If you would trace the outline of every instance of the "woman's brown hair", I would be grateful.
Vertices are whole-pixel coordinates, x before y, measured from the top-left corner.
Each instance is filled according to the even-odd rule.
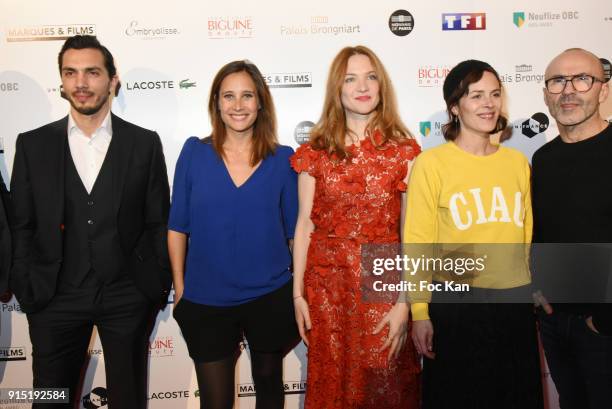
[[[351,131],[347,128],[345,111],[341,101],[342,86],[344,82],[349,58],[355,55],[364,55],[368,57],[377,75],[380,89],[380,101],[367,126],[366,133],[375,146],[382,146],[389,140],[400,140],[413,137],[401,120],[398,114],[396,98],[391,81],[382,63],[372,50],[364,46],[359,45],[354,47],[345,47],[338,53],[332,62],[328,75],[324,105],[320,119],[311,132],[310,139],[311,146],[318,150],[324,150],[340,159],[345,159],[348,155],[346,149],[345,138]],[[382,139],[374,140],[373,131],[380,131]]]
[[[469,85],[480,81],[485,71],[493,74],[498,81],[501,89],[502,85],[498,72],[492,66],[485,62],[477,60],[466,60],[458,64],[448,73],[443,86],[443,93],[446,104],[449,122],[442,126],[442,132],[445,139],[451,141],[456,139],[460,132],[460,123],[458,117],[452,113],[452,108],[458,105],[461,98],[469,94]],[[501,112],[496,125],[496,127],[489,133],[493,134],[507,129],[508,120]],[[507,139],[507,132],[504,132],[500,139]]]
[[[226,128],[219,111],[219,96],[221,85],[224,79],[231,74],[243,72],[249,75],[255,86],[259,108],[253,128],[251,162],[252,167],[269,155],[274,153],[278,145],[276,116],[272,96],[262,74],[254,64],[246,60],[240,60],[228,63],[219,70],[212,82],[208,105],[208,110],[212,128],[210,139],[214,149],[220,157],[225,157],[223,146],[226,138]]]

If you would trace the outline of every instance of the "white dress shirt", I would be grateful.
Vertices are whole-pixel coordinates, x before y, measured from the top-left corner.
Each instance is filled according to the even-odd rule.
[[[70,152],[78,174],[82,182],[88,193],[90,194],[102,166],[112,138],[112,127],[110,113],[109,111],[102,123],[94,132],[91,137],[86,136],[77,125],[71,115],[69,115],[68,126],[68,140]]]

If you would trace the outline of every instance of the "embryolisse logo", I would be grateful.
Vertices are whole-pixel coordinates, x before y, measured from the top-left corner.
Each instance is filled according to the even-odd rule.
[[[163,39],[167,36],[175,35],[179,34],[179,30],[175,27],[155,26],[148,26],[140,24],[138,20],[132,20],[128,26],[125,30],[125,34],[129,37],[133,38],[146,39]]]

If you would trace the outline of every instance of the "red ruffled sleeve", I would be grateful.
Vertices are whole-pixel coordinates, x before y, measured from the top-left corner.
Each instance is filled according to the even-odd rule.
[[[400,146],[400,155],[402,160],[403,166],[402,176],[397,185],[397,189],[402,192],[405,192],[407,189],[407,185],[404,181],[408,168],[409,164],[408,162],[413,160],[421,153],[421,149],[418,143],[415,139],[406,139]]]
[[[308,143],[302,145],[296,150],[295,154],[291,156],[290,161],[292,167],[297,173],[306,172],[311,176],[315,177],[317,173],[320,156],[320,152],[316,151]]]

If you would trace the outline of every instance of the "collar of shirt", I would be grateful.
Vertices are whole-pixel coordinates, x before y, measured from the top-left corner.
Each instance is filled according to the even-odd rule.
[[[100,125],[94,132],[91,137],[86,136],[84,132],[78,127],[71,114],[69,114],[68,125],[68,139],[80,137],[88,139],[90,144],[97,150],[104,153],[106,152],[112,138],[112,127],[110,109],[109,111]]]

